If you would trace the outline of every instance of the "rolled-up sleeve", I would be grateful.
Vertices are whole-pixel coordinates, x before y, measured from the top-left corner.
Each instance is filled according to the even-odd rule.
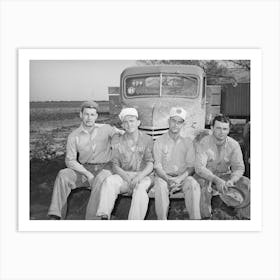
[[[198,145],[196,150],[195,159],[195,172],[201,177],[212,182],[215,177],[215,175],[206,167],[207,165],[208,157],[206,152],[203,146],[199,145]]]
[[[75,136],[70,134],[68,137],[66,147],[66,152],[65,163],[67,167],[77,171],[83,171],[84,169],[84,168],[77,160],[78,151],[77,150]]]
[[[231,164],[232,177],[234,176],[236,180],[242,177],[245,171],[245,169],[242,152],[239,144],[237,144],[234,148],[232,153]]]
[[[112,137],[116,134],[123,135],[124,133],[124,131],[119,129],[114,126],[112,126],[108,125],[108,129],[109,129],[108,133],[110,137]]]

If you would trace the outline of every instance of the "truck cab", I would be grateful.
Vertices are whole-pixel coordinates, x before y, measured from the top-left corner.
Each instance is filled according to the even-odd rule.
[[[181,132],[182,136],[193,136],[195,130],[202,129],[205,127],[206,113],[206,78],[205,73],[202,68],[194,65],[160,65],[156,66],[145,66],[131,67],[124,70],[121,75],[120,86],[120,99],[121,107],[133,107],[137,109],[141,123],[139,129],[144,131],[154,139],[168,131],[168,121],[170,109],[175,106],[184,108],[187,113],[187,118],[184,126]]]

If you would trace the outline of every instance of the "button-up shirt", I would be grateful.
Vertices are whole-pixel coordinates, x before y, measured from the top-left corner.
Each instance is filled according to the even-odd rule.
[[[155,141],[154,146],[153,152],[155,161],[154,167],[163,169],[167,174],[181,175],[186,169],[190,167],[194,167],[195,156],[195,152],[192,140],[190,138],[178,136],[179,137],[175,140],[170,137],[168,132],[161,136]]]
[[[110,161],[112,157],[112,153],[110,141],[111,137],[116,133],[121,131],[107,124],[95,124],[94,129],[89,133],[82,125],[78,128],[73,131],[68,137],[66,149],[66,166],[75,170],[79,169],[82,166],[80,165],[86,163],[97,164],[102,163],[106,163]],[[77,154],[79,157],[77,162]]]
[[[116,140],[112,146],[113,148],[113,156],[112,163],[118,166],[126,171],[136,171],[134,172],[142,171],[146,166],[148,162],[154,162],[152,153],[153,145],[153,141],[151,137],[140,131],[139,130],[139,134],[137,142],[132,146],[128,145],[128,141],[126,133],[122,135]]]
[[[208,135],[203,138],[200,142],[197,148],[195,170],[197,174],[206,179],[212,181],[215,175],[219,176],[226,173],[231,173],[231,176],[235,176],[236,178],[240,178],[244,173],[244,165],[243,158],[241,150],[239,143],[232,138],[227,136],[225,143],[220,146],[216,145],[215,137],[212,135]]]

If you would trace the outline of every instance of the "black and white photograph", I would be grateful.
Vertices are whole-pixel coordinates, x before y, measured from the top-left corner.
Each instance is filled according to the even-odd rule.
[[[30,219],[134,219],[138,220],[151,219],[184,219],[250,219],[250,60],[194,60],[84,61],[50,61],[30,61]],[[113,146],[119,151],[113,152]],[[124,71],[118,73],[122,66]],[[119,87],[115,82],[120,81]]]
[[[280,280],[280,213],[279,209],[280,123],[280,0],[151,0],[70,0],[51,1],[1,0],[0,5],[0,220],[0,279],[11,280],[171,280],[242,280]]]
[[[92,226],[95,221],[102,228],[114,221],[164,221],[168,229],[168,221],[175,220],[185,227],[193,228],[188,222],[200,220],[201,224],[215,220],[251,221],[251,160],[250,156],[251,92],[251,60],[255,50],[245,59],[203,59],[199,60],[185,59],[85,59],[28,59],[29,119],[29,159],[30,163],[29,194],[29,221],[83,220]],[[23,53],[29,50],[19,50],[19,56]],[[105,54],[113,51],[104,50]],[[76,50],[78,54],[84,50]]]

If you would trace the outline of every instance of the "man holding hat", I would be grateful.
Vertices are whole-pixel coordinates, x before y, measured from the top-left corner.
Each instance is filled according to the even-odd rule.
[[[212,213],[211,204],[212,196],[219,194],[221,199],[229,206],[237,208],[242,208],[248,206],[250,199],[250,180],[243,176],[244,172],[244,164],[241,149],[239,143],[232,138],[228,136],[230,129],[230,119],[223,115],[218,115],[213,119],[212,126],[212,134],[201,139],[197,146],[197,150],[195,168],[196,173],[195,176],[196,180],[200,183],[201,189],[201,197],[200,204],[202,217],[206,219],[211,218]]]
[[[155,173],[156,174],[154,187],[155,191],[155,205],[157,218],[163,220],[167,219],[169,207],[169,194],[181,189],[184,191],[185,203],[190,219],[200,219],[199,198],[200,200],[200,189],[199,185],[193,177],[191,177],[194,171],[195,152],[193,144],[191,139],[180,136],[180,132],[184,124],[186,117],[186,111],[182,108],[178,107],[174,107],[170,109],[169,124],[169,128],[168,132],[159,137],[155,142],[153,152],[155,161],[154,165]]]
[[[125,133],[116,140],[112,146],[113,148],[113,157],[112,161],[114,174],[105,179],[101,189],[100,201],[97,213],[103,219],[110,219],[111,213],[114,207],[115,201],[117,197],[120,193],[132,193],[132,198],[131,205],[128,217],[129,220],[142,220],[145,218],[148,206],[149,198],[147,192],[152,183],[152,179],[151,174],[153,170],[153,158],[152,154],[153,142],[152,138],[138,130],[140,123],[137,110],[133,108],[125,108],[120,112],[119,117],[122,123]]]
[[[86,181],[88,182],[91,188],[91,195],[86,212],[86,219],[96,219],[96,211],[99,203],[100,187],[105,178],[112,174],[110,171],[110,165],[107,163],[111,160],[112,154],[110,139],[116,133],[120,133],[121,131],[106,124],[96,124],[95,122],[98,116],[98,104],[93,101],[87,101],[82,103],[80,113],[81,123],[80,127],[76,129],[68,136],[66,150],[66,156],[65,161],[67,168],[60,170],[56,178],[54,185],[51,203],[48,213],[51,219],[64,219],[67,211],[67,199],[71,191],[76,188],[83,186]]]

